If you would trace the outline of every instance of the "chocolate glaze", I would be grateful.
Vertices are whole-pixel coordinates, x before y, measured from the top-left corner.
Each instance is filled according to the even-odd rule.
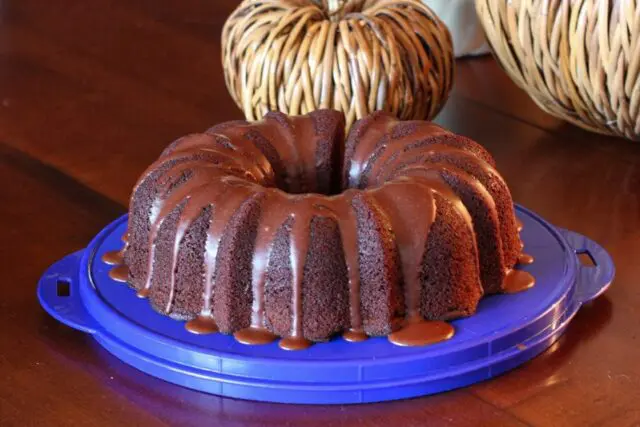
[[[534,277],[529,273],[521,270],[512,269],[508,273],[505,279],[503,289],[505,293],[515,293],[523,291],[528,289],[534,286],[535,282]]]
[[[185,328],[190,332],[197,334],[208,334],[218,332],[218,329],[216,324],[212,317],[208,316],[203,316],[201,315],[189,321],[185,324]]]
[[[234,336],[236,340],[244,344],[254,345],[258,345],[267,344],[277,339],[276,335],[266,329],[262,328],[251,327],[240,330],[234,333]]]
[[[522,265],[526,265],[531,264],[534,262],[534,257],[528,254],[526,254],[522,253],[518,258],[518,264]]]
[[[406,325],[399,330],[392,333],[388,336],[388,340],[392,343],[401,346],[422,346],[432,344],[450,339],[454,336],[455,330],[449,323],[442,321],[426,321],[418,317],[414,317],[413,319],[406,322]]]
[[[115,265],[109,272],[109,277],[114,280],[120,282],[127,282],[128,277],[129,273],[128,267],[125,265]]]
[[[279,347],[285,350],[302,350],[307,348],[311,346],[312,342],[302,337],[289,336],[291,337],[282,338],[279,342]]]
[[[116,251],[110,251],[105,253],[102,257],[102,261],[110,265],[119,265],[123,264],[123,254],[124,254],[123,250],[118,250]]]
[[[170,314],[174,302],[176,274],[179,246],[189,228],[205,209],[212,207],[215,211],[207,229],[204,261],[205,281],[201,313],[185,325],[193,333],[210,333],[218,330],[213,319],[212,299],[215,293],[215,273],[218,251],[227,223],[243,203],[250,198],[259,198],[261,217],[255,241],[251,280],[252,304],[250,326],[234,333],[235,339],[246,344],[266,344],[278,337],[269,331],[265,311],[265,287],[268,266],[276,234],[285,223],[290,222],[289,238],[291,274],[291,325],[288,335],[279,341],[280,348],[291,350],[307,348],[312,343],[303,336],[303,274],[310,241],[310,223],[315,216],[332,218],[339,226],[348,275],[350,327],[343,335],[348,342],[366,339],[361,314],[360,273],[357,221],[353,205],[355,197],[368,197],[384,204],[399,249],[407,320],[401,328],[390,335],[388,340],[398,345],[424,345],[451,338],[455,332],[447,322],[423,320],[420,300],[421,284],[420,273],[430,229],[436,217],[435,193],[448,200],[473,233],[472,219],[461,200],[443,179],[440,172],[452,166],[429,160],[431,156],[444,154],[474,162],[489,173],[495,173],[493,166],[463,147],[452,146],[445,141],[453,134],[434,125],[419,127],[417,131],[395,139],[392,144],[385,144],[397,121],[380,120],[369,125],[369,130],[359,142],[347,168],[347,188],[340,194],[332,196],[314,193],[317,187],[315,155],[317,137],[310,120],[271,114],[265,121],[246,126],[256,130],[273,144],[286,171],[284,181],[280,182],[271,164],[260,150],[246,138],[242,126],[225,130],[225,136],[211,132],[188,136],[176,142],[143,175],[133,192],[159,168],[172,162],[178,162],[161,177],[158,194],[151,207],[146,276],[137,296],[147,297],[152,289],[158,236],[167,218],[178,216],[168,280],[170,292],[164,311]],[[514,292],[533,286],[533,278],[524,271],[505,271],[504,292]],[[126,282],[126,266],[117,266],[110,273]],[[461,171],[456,171],[469,181],[475,178]],[[412,148],[415,141],[426,141],[430,143]],[[276,183],[286,188],[287,192],[275,187]],[[116,254],[107,258],[116,261]]]
[[[431,123],[416,121],[400,122],[390,115],[374,113],[371,119],[365,119],[348,138],[355,134],[356,141],[352,141],[356,146],[353,155],[346,165],[344,179],[351,187],[366,188],[379,185],[401,176],[431,168],[442,171],[446,170],[456,175],[457,179],[465,181],[465,185],[474,187],[478,191],[485,194],[490,202],[494,201],[493,196],[504,190],[508,195],[508,189],[502,177],[495,169],[495,165],[490,155],[475,143],[455,135]],[[509,194],[509,200],[502,201],[499,210],[497,204],[495,210],[503,239],[499,242],[503,256],[503,275],[515,262],[519,251],[518,240],[510,238],[515,232],[515,218],[512,214],[512,201]],[[495,291],[499,286],[500,279],[488,287]],[[482,177],[475,174],[474,169],[482,171]],[[469,164],[474,167],[463,167]]]
[[[102,261],[107,264],[114,266],[109,272],[109,277],[116,281],[121,282],[127,282],[129,273],[129,269],[124,263],[124,252],[126,248],[126,242],[124,237],[126,233],[122,235],[122,240],[125,241],[125,246],[120,250],[109,251],[104,253],[102,257]]]
[[[346,341],[353,342],[357,342],[364,341],[368,339],[368,336],[362,331],[352,329],[348,329],[350,330],[345,331],[342,336]]]

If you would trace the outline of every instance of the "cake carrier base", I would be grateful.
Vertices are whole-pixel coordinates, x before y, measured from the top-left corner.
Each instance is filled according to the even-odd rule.
[[[519,267],[531,273],[537,282],[533,288],[516,294],[492,295],[481,300],[476,315],[451,322],[457,332],[451,340],[424,347],[402,347],[391,344],[384,336],[352,344],[339,337],[301,351],[287,351],[279,348],[277,342],[255,346],[242,345],[231,336],[222,334],[196,335],[185,330],[184,323],[156,313],[147,301],[136,297],[135,290],[108,277],[111,266],[100,260],[105,252],[120,249],[127,219],[125,215],[102,230],[85,249],[65,257],[47,270],[38,283],[38,297],[43,308],[62,323],[92,335],[104,348],[121,360],[148,374],[185,387],[227,397],[274,402],[323,404],[361,403],[401,399],[431,394],[468,385],[494,377],[514,368],[538,355],[558,339],[581,306],[606,290],[614,277],[614,266],[611,258],[598,244],[579,234],[554,227],[530,211],[518,206],[516,212],[524,227],[521,234],[526,253],[534,256],[534,264]],[[587,253],[594,262],[594,266],[583,265],[576,255]]]

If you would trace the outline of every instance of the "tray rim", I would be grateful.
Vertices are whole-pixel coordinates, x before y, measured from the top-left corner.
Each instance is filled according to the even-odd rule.
[[[223,369],[214,370],[183,363],[153,354],[122,339],[107,329],[90,314],[94,324],[90,327],[71,326],[92,334],[101,345],[118,358],[150,375],[187,387],[215,394],[263,401],[301,403],[355,403],[397,399],[434,393],[467,385],[490,378],[504,371],[513,369],[546,349],[561,335],[584,301],[576,298],[580,268],[577,257],[567,255],[564,264],[563,282],[567,288],[540,313],[515,329],[505,327],[492,337],[491,342],[517,334],[562,305],[564,311],[557,316],[553,326],[549,325],[520,341],[524,343],[531,342],[531,347],[519,352],[515,347],[505,347],[496,352],[488,351],[484,356],[462,361],[451,366],[398,377],[387,377],[364,380],[359,376],[357,381],[320,383],[295,381],[225,373]],[[79,277],[80,298],[85,309],[87,304],[86,298],[91,298],[99,302],[111,315],[119,317],[144,334],[150,334],[169,345],[177,345],[185,350],[237,362],[253,361],[273,365],[293,365],[302,369],[307,365],[333,367],[360,365],[360,373],[363,366],[374,366],[386,361],[396,363],[419,361],[481,347],[484,343],[462,341],[453,348],[442,347],[439,352],[386,355],[371,360],[347,358],[320,361],[316,359],[283,359],[264,355],[252,356],[215,350],[179,340],[146,328],[124,315],[100,295],[92,274],[92,267],[101,244],[127,219],[126,213],[108,225],[93,238],[77,262],[75,274]],[[245,393],[223,392],[222,387],[225,383],[239,385],[255,389],[255,393],[263,393],[265,389],[284,392],[307,391],[318,394],[330,392],[345,393],[357,390],[359,398],[355,399],[347,397],[337,402],[317,396],[309,398],[306,394],[296,398],[261,397]],[[527,215],[544,227],[561,246],[564,253],[578,253],[567,241],[566,230],[558,229],[533,212],[516,204],[517,213]],[[456,385],[394,397],[385,394],[385,388],[413,385],[428,385],[434,381],[446,380],[457,381]],[[135,352],[139,362],[127,360],[113,348],[115,344],[128,347]],[[192,381],[196,378],[222,384],[219,391],[212,391],[211,387],[195,386]],[[170,374],[158,372],[159,368],[172,371],[180,370],[186,378],[179,380],[167,378]],[[71,324],[51,312],[38,289],[41,304],[61,322]],[[153,369],[140,366],[146,356],[155,365]],[[363,398],[364,393],[380,393],[384,396]],[[598,289],[593,298],[603,292],[609,286],[610,282]],[[614,268],[609,256],[611,275],[613,277]],[[587,237],[572,233],[591,242]]]
[[[96,236],[87,247],[80,263],[80,269],[86,271],[87,275],[81,275],[81,281],[87,279],[94,293],[90,294],[80,291],[86,306],[85,297],[97,300],[110,311],[110,316],[125,317],[107,301],[101,297],[91,273],[91,268],[101,243],[117,228],[127,219],[129,215],[125,214],[111,223]],[[137,323],[130,321],[132,327],[139,328],[144,334],[151,334],[159,340],[171,345],[177,344],[190,351],[199,352],[240,361],[250,361],[263,360],[272,363],[301,363],[318,364],[317,360],[302,360],[283,359],[264,356],[247,356],[235,353],[224,353],[219,350],[214,350],[194,344],[181,341],[174,338],[145,328]],[[568,307],[577,302],[569,300],[575,291],[577,275],[577,259],[573,257],[567,257],[563,279],[566,289],[557,300],[534,318],[529,319],[527,323],[514,330],[503,330],[491,336],[494,341],[507,337],[514,334],[547,315],[559,304],[566,303]],[[531,217],[546,229],[562,247],[564,252],[572,252],[572,249],[558,229],[533,212],[521,206],[516,204],[516,210]],[[373,361],[361,361],[361,365],[372,364],[377,364],[379,360],[384,359],[402,362],[409,362],[425,358],[424,353],[411,354],[388,356],[382,356]],[[353,363],[353,359],[334,359],[321,361],[325,364],[331,364],[336,365]],[[461,342],[456,344],[454,351],[464,351],[477,346],[477,344]],[[431,348],[430,350],[433,355],[452,353],[448,350],[441,348],[439,352]],[[99,323],[98,329],[107,330]],[[318,345],[324,345],[329,343],[319,343]]]

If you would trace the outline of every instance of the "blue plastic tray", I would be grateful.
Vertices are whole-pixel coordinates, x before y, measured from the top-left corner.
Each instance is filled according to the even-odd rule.
[[[464,386],[493,377],[518,366],[548,348],[562,333],[581,305],[602,293],[614,278],[614,265],[609,255],[596,243],[574,232],[555,228],[528,210],[517,206],[517,213],[524,226],[522,234],[526,252],[534,256],[535,262],[525,268],[536,277],[536,287],[517,294],[489,296],[481,301],[476,315],[452,322],[457,332],[451,340],[426,347],[399,347],[388,342],[386,338],[376,338],[358,343],[348,343],[339,337],[327,343],[317,344],[306,350],[293,352],[280,349],[276,342],[261,346],[249,346],[238,343],[233,337],[220,334],[197,335],[187,332],[182,323],[158,314],[151,309],[147,301],[137,298],[132,288],[108,278],[110,267],[100,260],[104,252],[122,248],[121,237],[126,227],[126,215],[115,221],[98,234],[86,249],[70,255],[48,269],[39,282],[38,296],[43,308],[62,323],[91,334],[107,350],[123,361],[149,374],[183,386],[219,395],[245,399],[279,402],[325,404],[359,403],[400,399],[430,394]],[[576,256],[588,252],[596,266],[584,266]],[[69,283],[69,296],[58,296],[58,282]]]

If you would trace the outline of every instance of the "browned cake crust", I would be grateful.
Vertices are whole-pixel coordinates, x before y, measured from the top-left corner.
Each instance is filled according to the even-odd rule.
[[[473,314],[483,294],[501,291],[506,275],[513,268],[521,248],[510,194],[490,155],[479,144],[424,121],[401,122],[387,113],[378,112],[356,123],[344,143],[344,116],[336,111],[320,110],[299,118],[271,112],[260,122],[233,121],[214,126],[204,133],[190,135],[173,142],[142,176],[133,191],[130,204],[129,239],[123,256],[129,269],[129,282],[157,311],[180,320],[205,319],[225,334],[246,331],[288,337],[295,346],[303,340],[322,341],[344,331],[372,336],[388,335],[410,319],[443,320]]]

